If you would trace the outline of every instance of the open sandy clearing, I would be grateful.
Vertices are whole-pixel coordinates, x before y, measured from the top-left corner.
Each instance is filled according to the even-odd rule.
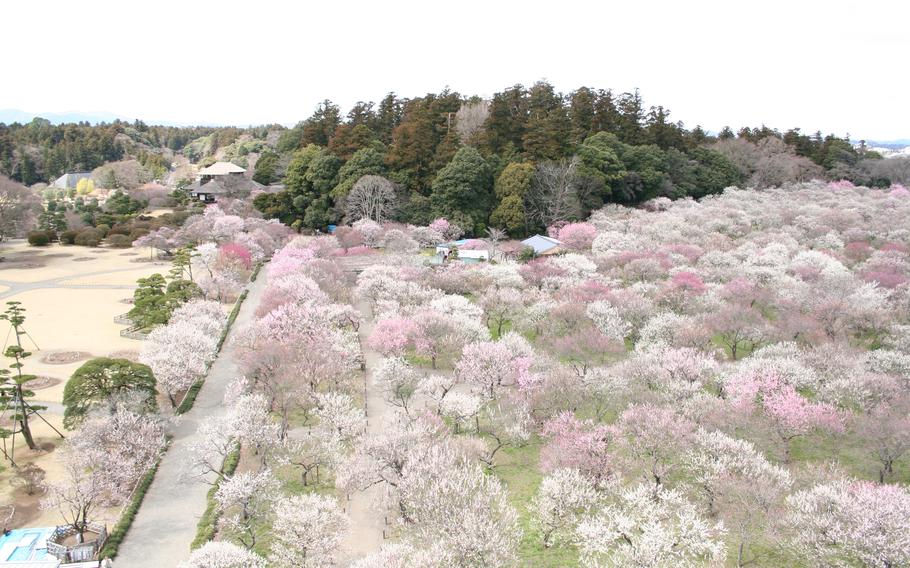
[[[45,404],[49,408],[41,414],[62,431],[62,396],[65,383],[76,369],[89,357],[128,352],[134,354],[141,348],[141,342],[121,337],[119,333],[125,326],[114,323],[113,318],[128,311],[131,307],[122,300],[132,297],[137,279],[157,272],[165,275],[170,266],[164,262],[136,262],[138,258],[146,259],[145,251],[126,249],[97,249],[59,245],[38,249],[19,241],[0,245],[0,297],[0,311],[7,301],[20,301],[26,310],[25,345],[34,354],[26,361],[25,372],[58,381],[36,391],[35,404]],[[14,471],[10,468],[0,473],[0,505],[15,504],[18,510],[11,527],[55,525],[61,520],[57,511],[42,511],[37,507],[41,496],[27,496],[9,483]],[[60,440],[47,425],[34,418],[32,425],[36,440],[43,450],[31,453],[18,438],[17,461],[24,463],[33,462],[47,472],[46,481],[58,479],[61,471],[52,451]],[[0,338],[6,343],[11,339],[5,322],[0,322]],[[114,521],[119,510],[111,510],[101,514],[101,520]]]

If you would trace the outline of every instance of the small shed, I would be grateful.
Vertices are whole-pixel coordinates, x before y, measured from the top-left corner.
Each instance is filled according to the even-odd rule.
[[[467,243],[467,239],[464,239],[436,246],[436,256],[445,256],[449,254],[452,248],[457,248],[458,252],[458,258],[462,260],[479,261],[483,260],[488,262],[489,258],[489,251],[486,249],[465,249],[460,248]]]
[[[531,247],[534,251],[536,255],[542,255],[553,254],[559,252],[563,243],[557,239],[539,234],[537,234],[522,241],[522,245]]]

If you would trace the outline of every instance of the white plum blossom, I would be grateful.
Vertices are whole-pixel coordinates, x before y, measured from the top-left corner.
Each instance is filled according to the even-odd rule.
[[[694,505],[679,492],[671,489],[655,489],[651,486],[638,485],[621,491],[616,502],[605,507],[597,514],[582,521],[577,528],[577,543],[580,549],[582,566],[594,568],[604,566],[651,568],[699,568],[705,566],[722,567],[725,558],[724,531],[721,524],[711,522],[701,516]]]
[[[252,551],[225,541],[210,541],[192,552],[188,560],[180,564],[178,568],[266,568],[266,560]]]
[[[327,568],[335,565],[335,557],[342,535],[347,529],[349,522],[334,498],[316,494],[305,494],[280,498],[275,504],[274,511],[275,519],[272,528],[272,546],[269,558],[270,565],[278,567],[297,568]]]
[[[595,238],[592,245],[592,251],[597,255],[614,255],[625,251],[636,250],[639,246],[638,240],[633,234],[614,231],[602,231]]]
[[[571,542],[579,521],[597,507],[600,498],[594,482],[577,470],[562,468],[554,471],[544,477],[531,503],[531,509],[534,514],[534,523],[539,526],[545,548],[563,542]]]
[[[587,315],[594,323],[598,330],[606,336],[613,339],[622,340],[631,333],[631,325],[622,318],[618,309],[608,302],[604,301],[597,301],[592,303],[588,304],[586,311]]]

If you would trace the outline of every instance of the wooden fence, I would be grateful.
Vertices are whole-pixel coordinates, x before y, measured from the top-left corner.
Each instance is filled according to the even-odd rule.
[[[62,562],[82,562],[94,560],[107,538],[107,529],[105,525],[91,522],[86,525],[86,533],[92,533],[98,536],[91,542],[80,543],[68,546],[62,543],[66,540],[79,532],[71,526],[65,526],[57,527],[53,534],[46,540],[47,552]]]

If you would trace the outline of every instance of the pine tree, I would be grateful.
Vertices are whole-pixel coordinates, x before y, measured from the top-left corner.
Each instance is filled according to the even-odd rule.
[[[12,327],[15,338],[15,344],[8,346],[3,355],[15,361],[8,366],[14,371],[4,369],[0,370],[0,377],[3,377],[3,383],[0,387],[0,406],[13,410],[11,419],[18,424],[17,429],[22,435],[29,449],[34,450],[38,449],[30,427],[30,415],[35,412],[46,409],[46,407],[29,404],[26,400],[35,396],[34,392],[26,388],[27,383],[37,378],[37,376],[23,373],[24,360],[32,355],[22,347],[22,337],[25,333],[23,326],[25,319],[25,311],[20,302],[9,301],[7,310],[0,316],[0,320],[8,321]],[[15,433],[0,427],[0,437],[7,438]]]

